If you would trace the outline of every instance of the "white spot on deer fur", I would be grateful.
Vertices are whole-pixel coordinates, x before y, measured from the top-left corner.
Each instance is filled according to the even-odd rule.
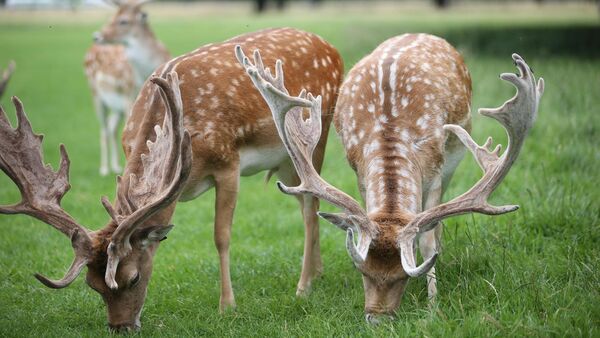
[[[310,75],[309,71],[305,71],[305,73],[304,73],[306,77],[310,77]]]
[[[193,77],[196,78],[199,76],[198,71],[195,69],[191,69],[191,71],[190,72]]]
[[[375,82],[371,82],[370,85],[373,92],[374,94],[376,91],[376,84]]]
[[[428,125],[428,121],[430,120],[431,116],[429,115],[423,115],[417,120],[416,124],[422,129],[426,129]]]
[[[410,140],[410,135],[408,131],[409,130],[404,129],[401,133],[400,135],[401,135],[402,140],[406,143],[408,143]]]
[[[319,68],[319,64],[317,60],[315,59],[313,59],[313,66],[316,70],[317,69]]]
[[[217,108],[219,105],[219,101],[217,97],[216,96],[212,96],[214,97],[211,97],[211,101],[210,108],[213,109]]]
[[[367,109],[370,113],[374,113],[375,109],[375,108],[374,104],[368,104]]]
[[[406,108],[409,103],[409,101],[408,97],[404,96],[403,96],[401,100],[401,104],[403,108]]]
[[[358,108],[359,110],[363,110],[364,108],[364,106],[361,102],[359,105],[358,103]]]
[[[359,73],[354,79],[355,84],[356,83],[359,83],[361,81],[362,77],[361,73],[360,75]]]
[[[237,86],[239,85],[239,81],[238,80],[234,78],[234,79],[231,80],[231,82],[233,86]]]
[[[412,86],[411,84],[407,84],[405,88],[407,92],[411,92],[413,87]]]
[[[218,75],[219,71],[217,68],[211,68],[209,72],[211,75],[216,76]]]
[[[323,67],[326,67],[327,65],[326,59],[321,59],[321,63]]]
[[[365,147],[363,151],[363,154],[365,158],[367,157],[373,152],[377,150],[378,150],[380,145],[378,140],[375,140]]]
[[[300,50],[303,54],[307,54],[308,52],[306,48],[305,47],[301,47]]]
[[[328,63],[331,64],[332,64],[332,60],[330,56],[328,54],[326,57]]]

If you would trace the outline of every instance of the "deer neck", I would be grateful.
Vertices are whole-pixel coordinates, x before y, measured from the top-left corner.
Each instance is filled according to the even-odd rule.
[[[159,66],[169,60],[169,53],[160,41],[155,36],[153,32],[148,27],[147,29],[129,38],[128,39],[126,45],[126,54],[133,68],[135,76],[135,81],[137,88],[140,88],[149,75]]]
[[[367,212],[370,216],[382,214],[390,215],[410,213],[415,214],[421,211],[422,197],[422,181],[419,166],[410,151],[409,145],[399,140],[387,140],[382,138],[373,140],[370,145],[371,153],[366,159],[364,169],[359,172],[359,179],[364,189],[364,196],[366,203]]]

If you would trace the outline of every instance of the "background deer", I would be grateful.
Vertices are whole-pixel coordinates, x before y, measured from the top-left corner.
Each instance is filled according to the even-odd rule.
[[[506,73],[500,77],[516,86],[517,94],[497,109],[480,109],[481,114],[498,120],[509,134],[508,149],[500,156],[500,145],[491,150],[491,138],[481,147],[474,142],[465,129],[470,127],[469,105],[471,90],[470,78],[460,55],[443,39],[425,34],[406,34],[386,41],[351,70],[343,84],[336,108],[335,125],[344,145],[349,163],[356,172],[361,193],[366,203],[366,210],[351,197],[325,182],[312,167],[311,160],[315,145],[321,134],[321,98],[301,93],[298,97],[290,96],[283,83],[283,72],[279,66],[275,77],[265,74],[259,59],[254,65],[245,57],[243,63],[254,83],[270,106],[279,133],[303,182],[298,187],[288,187],[278,181],[279,188],[286,194],[309,194],[325,200],[342,209],[342,214],[318,213],[323,218],[347,232],[346,247],[355,265],[363,274],[366,320],[375,323],[381,315],[393,315],[399,304],[409,276],[415,277],[428,273],[428,292],[431,298],[436,295],[434,264],[438,254],[442,219],[450,216],[474,212],[491,215],[498,215],[516,210],[518,206],[511,205],[498,207],[488,204],[487,199],[504,178],[519,154],[525,138],[533,124],[544,88],[543,78],[537,82],[530,69],[520,56],[512,54],[521,75]],[[472,153],[485,174],[470,190],[446,203],[440,204],[441,197],[464,151],[461,142]],[[416,265],[415,242],[420,234],[420,246],[424,261],[421,265]],[[309,119],[304,119],[303,108],[310,108]]]
[[[6,88],[14,70],[16,67],[15,61],[11,61],[8,66],[4,71],[1,78],[0,79],[0,98],[1,98],[6,89]]]
[[[100,139],[100,175],[106,175],[110,172],[118,173],[122,171],[119,163],[118,140],[117,130],[124,116],[128,114],[135,99],[141,87],[146,79],[157,67],[170,59],[169,52],[156,37],[149,26],[146,13],[142,11],[141,7],[146,1],[129,0],[131,1],[112,1],[118,8],[116,13],[100,32],[94,34],[95,43],[88,51],[85,58],[85,70],[92,93],[95,109],[101,126]]]
[[[67,287],[87,265],[86,283],[102,296],[107,306],[109,327],[119,330],[138,329],[148,283],[152,270],[152,260],[159,243],[174,226],[169,225],[177,200],[191,200],[214,186],[216,191],[215,220],[215,240],[221,264],[221,309],[235,305],[229,270],[229,241],[240,176],[267,170],[291,185],[300,182],[278,136],[267,106],[257,93],[234,56],[234,45],[241,45],[249,49],[262,49],[268,52],[267,61],[273,63],[275,54],[283,59],[286,71],[298,80],[290,81],[290,89],[298,94],[303,86],[324,96],[324,108],[331,113],[323,115],[323,129],[328,130],[342,74],[342,61],[336,50],[316,35],[288,28],[266,30],[237,37],[223,43],[208,45],[174,59],[157,69],[153,78],[143,86],[127,122],[122,141],[127,160],[122,178],[118,176],[116,198],[113,205],[103,196],[102,202],[112,220],[99,231],[90,231],[79,224],[60,207],[60,201],[69,188],[68,177],[69,162],[65,148],[61,146],[62,162],[57,174],[44,165],[41,155],[41,137],[33,134],[19,101],[14,99],[19,125],[14,131],[4,114],[0,114],[0,168],[17,184],[24,201],[12,206],[0,207],[0,213],[8,214],[23,213],[37,218],[53,226],[71,239],[75,254],[74,262],[62,279],[55,281],[36,274],[41,283],[53,288]],[[318,201],[310,196],[299,198],[305,222],[306,235],[303,266],[298,288],[299,293],[307,291],[312,280],[321,267],[317,217]],[[320,168],[326,143],[326,132],[319,139],[313,166]]]

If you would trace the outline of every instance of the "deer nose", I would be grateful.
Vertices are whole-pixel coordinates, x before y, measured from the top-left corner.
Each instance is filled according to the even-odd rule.
[[[131,333],[139,331],[141,329],[141,325],[140,325],[136,323],[130,323],[114,324],[108,323],[109,329],[111,332],[116,333]]]
[[[365,318],[367,322],[368,323],[372,325],[378,325],[383,323],[386,322],[392,321],[394,318],[394,316],[390,314],[380,313],[366,313]]]

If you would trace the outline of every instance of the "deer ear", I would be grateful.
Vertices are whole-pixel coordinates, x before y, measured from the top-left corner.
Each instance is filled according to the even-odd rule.
[[[138,232],[140,232],[138,236],[135,236],[144,248],[153,243],[161,241],[165,239],[167,234],[173,229],[174,225],[158,225],[142,229]]]
[[[326,220],[341,229],[345,231],[349,228],[353,228],[353,224],[349,216],[348,216],[344,213],[334,213],[318,212],[317,214],[322,218]]]

